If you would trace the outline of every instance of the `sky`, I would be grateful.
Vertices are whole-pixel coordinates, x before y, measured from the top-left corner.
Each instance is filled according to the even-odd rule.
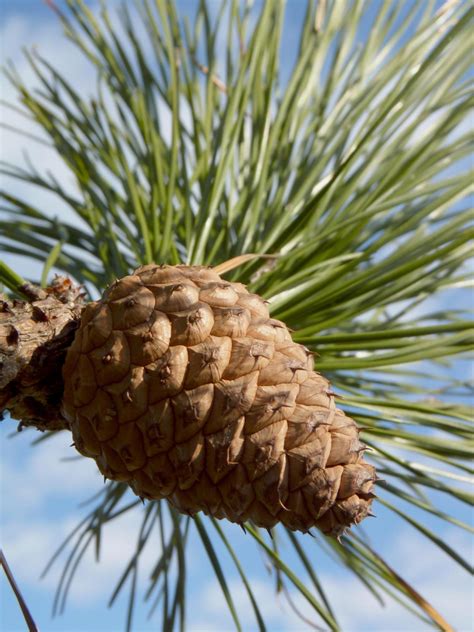
[[[40,574],[58,545],[84,515],[85,509],[77,506],[101,489],[102,482],[93,461],[81,458],[71,461],[70,436],[62,433],[32,448],[30,443],[37,437],[34,432],[13,433],[15,426],[9,419],[0,425],[1,451],[0,509],[1,513],[0,542],[35,620],[43,632],[112,632],[123,629],[127,602],[125,593],[110,610],[106,606],[117,579],[135,545],[141,511],[131,512],[108,528],[100,563],[96,564],[91,556],[80,566],[65,613],[52,620],[51,611],[54,593],[62,566],[59,562],[42,581]],[[467,575],[442,552],[379,505],[376,520],[367,520],[364,528],[374,546],[383,551],[388,563],[403,571],[405,577],[460,632],[473,630],[472,588]],[[35,46],[59,67],[73,77],[76,85],[86,91],[91,85],[90,70],[63,37],[55,15],[39,0],[0,0],[0,42],[2,59],[12,58],[26,81],[31,77],[21,53],[22,46]],[[307,538],[305,550],[324,582],[345,632],[409,632],[428,629],[391,601],[382,608],[364,587],[345,570],[338,567]],[[189,618],[187,630],[200,632],[233,630],[233,626],[219,585],[194,531],[189,546]],[[275,599],[274,585],[250,539],[236,525],[222,524],[226,534],[238,551],[272,631],[292,632],[307,629],[282,599]],[[0,574],[0,629],[4,632],[19,632],[25,629],[24,621],[4,575]],[[442,539],[472,559],[472,542],[464,532],[452,526],[444,526],[423,516],[424,524],[437,530]],[[224,564],[238,609],[243,613],[245,632],[257,629],[243,586],[228,562]],[[30,156],[34,163],[46,165],[60,179],[69,177],[61,162],[41,146],[28,143]],[[2,157],[20,165],[26,141],[5,130],[2,134]],[[138,604],[134,629],[145,632],[159,628],[160,615],[147,621],[148,608]],[[295,0],[288,17],[288,51],[295,43],[290,40],[303,10],[303,2]],[[160,542],[150,541],[142,570],[145,578],[159,555]],[[47,194],[23,188],[22,195],[42,207],[53,203]],[[36,264],[6,256],[5,260],[28,277]],[[17,126],[22,124],[15,113],[1,108],[2,122]],[[1,99],[15,100],[11,89],[2,78]],[[296,605],[309,619],[314,617],[299,596],[295,596]],[[473,520],[466,508],[458,514],[463,520]],[[194,0],[187,0],[181,4],[185,10],[193,5]],[[61,206],[53,209],[60,214]]]

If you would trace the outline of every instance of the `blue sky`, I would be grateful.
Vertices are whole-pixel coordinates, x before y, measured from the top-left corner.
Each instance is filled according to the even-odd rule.
[[[105,607],[117,579],[133,548],[139,525],[140,512],[134,512],[113,524],[107,532],[101,564],[96,564],[90,557],[84,562],[72,587],[70,602],[63,616],[51,620],[51,606],[61,564],[53,568],[53,572],[40,582],[39,575],[57,546],[85,513],[77,504],[93,495],[103,485],[92,460],[80,459],[71,461],[70,437],[63,433],[33,448],[29,445],[37,436],[32,432],[24,432],[9,440],[15,425],[7,420],[0,425],[1,445],[1,543],[36,621],[43,632],[113,631],[122,629],[127,603],[125,594],[110,610]],[[471,602],[472,592],[466,573],[456,567],[445,555],[378,504],[376,508],[377,520],[367,520],[364,527],[375,547],[384,552],[387,561],[396,568],[460,631],[472,630],[473,618]],[[11,57],[27,80],[29,74],[21,55],[21,47],[34,45],[69,74],[83,90],[92,89],[89,69],[64,39],[54,14],[39,0],[0,0],[0,39],[3,59]],[[393,603],[382,609],[367,591],[344,569],[340,569],[307,538],[304,542],[305,549],[328,589],[345,631],[409,632],[426,628]],[[233,630],[222,593],[194,531],[189,546],[189,631]],[[291,632],[306,629],[282,600],[275,601],[273,586],[249,537],[244,535],[236,525],[223,525],[250,577],[271,629]],[[4,576],[0,574],[0,628],[6,632],[24,631],[24,622]],[[423,521],[438,532],[451,545],[472,558],[472,542],[461,530],[441,525],[422,516]],[[304,2],[295,0],[288,13],[286,42],[282,50],[295,51],[298,22],[303,18]],[[231,565],[226,564],[237,605],[242,604],[246,632],[256,628],[247,598]],[[68,175],[61,163],[39,145],[28,148],[33,161],[54,170],[58,177],[67,180]],[[21,165],[24,140],[5,131],[2,136],[2,157]],[[137,607],[135,629],[144,632],[158,628],[160,619],[146,620],[147,607]],[[46,194],[24,189],[21,194],[44,208],[53,201]],[[33,263],[6,257],[7,261],[28,277],[36,271]],[[159,554],[158,541],[151,543],[143,569],[145,577]],[[473,520],[467,508],[459,508],[457,515],[464,520]],[[13,94],[5,82],[2,87],[2,98],[12,100]],[[2,121],[17,124],[13,115],[2,109]],[[194,0],[185,0],[180,5],[188,11],[194,7]],[[296,596],[297,605],[311,618],[305,604]],[[290,53],[284,60],[288,69],[292,58]],[[62,213],[61,207],[51,206],[52,212]]]

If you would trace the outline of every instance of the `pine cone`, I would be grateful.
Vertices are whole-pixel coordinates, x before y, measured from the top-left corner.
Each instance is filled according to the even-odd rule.
[[[149,499],[166,499],[179,510],[192,515],[199,511],[238,523],[250,522],[269,529],[279,522],[291,529],[306,531],[315,525],[325,533],[338,536],[351,524],[360,522],[369,512],[376,470],[364,461],[356,423],[337,408],[327,380],[313,370],[312,353],[293,341],[285,324],[270,318],[266,303],[242,284],[226,282],[212,269],[198,266],[165,266],[147,265],[113,284],[101,300],[90,304],[83,310],[80,327],[68,352],[63,371],[64,383],[63,414],[70,422],[76,447],[82,454],[93,458],[106,478],[127,482],[138,496]]]

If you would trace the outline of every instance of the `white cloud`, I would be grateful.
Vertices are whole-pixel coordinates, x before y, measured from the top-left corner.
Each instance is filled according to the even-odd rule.
[[[33,432],[26,432],[10,440],[3,437],[2,450],[1,477],[2,523],[1,536],[2,544],[18,579],[30,586],[52,593],[57,584],[59,573],[66,559],[64,555],[43,582],[39,582],[39,577],[49,559],[59,545],[94,505],[78,508],[78,503],[86,500],[99,491],[103,485],[102,478],[93,460],[80,457],[76,460],[70,457],[80,456],[70,445],[72,436],[66,432],[58,433],[36,447],[30,447],[30,443],[35,437]],[[100,564],[95,564],[93,546],[84,559],[71,589],[71,600],[75,603],[96,601],[101,602],[110,595],[113,585],[134,550],[138,533],[140,512],[132,511],[105,526]],[[151,569],[150,564],[156,560],[160,550],[159,541],[153,542],[154,555],[146,558],[146,573]],[[13,423],[7,418],[4,423],[13,429]]]
[[[2,544],[17,581],[24,587],[42,591],[48,599],[52,598],[68,555],[64,554],[40,582],[40,577],[46,565],[57,548],[77,524],[78,518],[67,517],[62,521],[49,521],[41,520],[13,523],[2,531]],[[72,605],[102,604],[109,599],[119,578],[135,549],[139,526],[136,512],[131,512],[105,526],[101,546],[100,562],[96,564],[94,544],[90,546],[79,567],[70,589],[68,600]],[[157,537],[151,537],[147,546],[152,548],[152,554],[142,556],[139,567],[143,579],[147,578],[160,555],[160,545]],[[65,554],[72,550],[68,547]]]
[[[17,511],[31,514],[48,502],[65,496],[83,500],[98,489],[102,480],[93,459],[75,458],[78,454],[71,446],[72,436],[66,432],[59,433],[38,446],[30,449],[27,444],[35,438],[32,432],[27,432],[25,437],[14,438],[8,441],[8,452],[5,444],[1,468],[3,485],[3,504],[8,506],[9,510],[14,509],[10,505],[15,505]],[[15,483],[15,498],[9,497],[6,487],[9,481]],[[26,448],[29,452],[26,459],[21,457]],[[5,422],[13,429],[13,423],[8,418]]]
[[[78,454],[70,445],[72,436],[66,432],[59,433],[36,447],[29,446],[36,434],[27,431],[9,441],[5,435],[14,428],[13,422],[6,418],[2,427],[1,489],[1,544],[16,578],[26,591],[38,591],[51,603],[59,578],[72,546],[68,546],[65,552],[41,582],[40,575],[57,548],[94,506],[78,507],[78,503],[86,500],[99,491],[103,485],[101,476],[93,460],[81,457],[76,460],[68,460]],[[100,562],[96,564],[93,542],[80,565],[68,598],[72,605],[94,604],[103,605],[110,597],[117,581],[135,549],[143,514],[140,510],[132,510],[104,526],[101,544]],[[161,548],[158,529],[154,529],[139,564],[141,579],[139,589],[143,595],[144,583],[160,555]],[[134,497],[131,492],[125,502],[131,501]],[[164,528],[170,528],[166,520]]]
[[[458,568],[423,537],[416,535],[406,526],[391,543],[389,554],[397,559],[395,567],[428,602],[459,632],[468,632],[473,629],[474,619],[472,610],[473,586],[466,578],[466,573]],[[425,623],[416,618],[390,598],[384,597],[385,607],[381,607],[368,590],[347,571],[328,573],[326,568],[320,575],[320,579],[337,615],[341,628],[346,632],[414,632],[431,629]],[[290,632],[309,629],[290,608],[283,597],[276,598],[273,581],[265,582],[254,576],[250,581],[263,616],[273,631]],[[198,598],[201,619],[190,628],[196,632],[217,629],[231,629],[231,621],[223,595],[216,581],[206,585]],[[242,623],[246,631],[256,629],[255,618],[245,589],[240,581],[236,579],[228,584],[236,609],[242,616]],[[322,624],[306,600],[292,588],[290,592],[294,603],[302,615],[317,625]],[[448,531],[443,536],[453,544],[455,539],[461,550],[469,548],[470,539],[458,531]]]

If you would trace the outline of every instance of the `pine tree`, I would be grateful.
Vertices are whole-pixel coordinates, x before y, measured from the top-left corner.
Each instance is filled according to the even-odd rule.
[[[24,279],[2,262],[0,278],[7,290],[0,305],[0,407],[9,409],[22,426],[36,426],[47,435],[66,429],[61,371],[85,305],[139,266],[151,264],[217,266],[227,280],[267,299],[271,318],[287,324],[295,341],[315,354],[315,370],[329,378],[339,406],[361,427],[361,440],[371,451],[366,457],[380,477],[377,503],[405,520],[469,572],[468,562],[421,521],[418,510],[469,531],[454,513],[444,511],[440,495],[471,504],[464,485],[471,455],[469,409],[461,403],[468,386],[436,366],[469,351],[472,329],[462,305],[421,309],[450,288],[464,287],[469,277],[465,264],[472,234],[467,199],[471,178],[464,168],[472,134],[465,129],[471,98],[469,72],[473,8],[464,3],[308,1],[289,77],[282,72],[281,36],[285,25],[285,3],[267,1],[256,7],[238,0],[219,3],[216,15],[206,1],[196,2],[194,20],[185,19],[172,0],[140,0],[117,7],[107,2],[98,16],[83,0],[68,0],[65,11],[50,3],[79,54],[87,57],[98,80],[94,96],[77,94],[73,78],[63,76],[37,50],[26,53],[42,90],[31,90],[10,64],[5,71],[17,92],[23,114],[36,122],[43,139],[59,153],[75,183],[74,192],[40,165],[3,163],[2,174],[56,195],[71,211],[59,218],[7,191],[3,192],[0,244],[5,253],[35,258],[43,266],[41,278]],[[238,546],[215,516],[184,515],[164,499],[140,504],[124,480],[109,480],[94,500],[95,506],[57,554],[70,550],[54,605],[60,611],[85,548],[107,538],[107,524],[129,511],[143,512],[137,548],[113,594],[112,603],[129,580],[130,596],[127,630],[132,628],[137,566],[152,528],[159,529],[163,547],[146,595],[154,609],[161,603],[163,629],[186,628],[186,567],[189,533],[195,529],[210,560],[237,629],[242,627],[216,548],[225,547],[247,591],[259,629],[266,630],[259,604],[236,552]],[[291,585],[312,607],[319,622],[334,631],[340,627],[314,563],[321,551],[329,551],[376,595],[387,594],[436,627],[450,630],[448,622],[403,579],[403,569],[393,569],[370,544],[370,528],[355,528],[336,539],[299,534],[280,524],[270,529],[270,540],[251,514],[240,537],[252,538],[273,570],[280,591]],[[294,555],[286,558],[279,547],[286,541]],[[29,348],[16,344],[28,332]]]

